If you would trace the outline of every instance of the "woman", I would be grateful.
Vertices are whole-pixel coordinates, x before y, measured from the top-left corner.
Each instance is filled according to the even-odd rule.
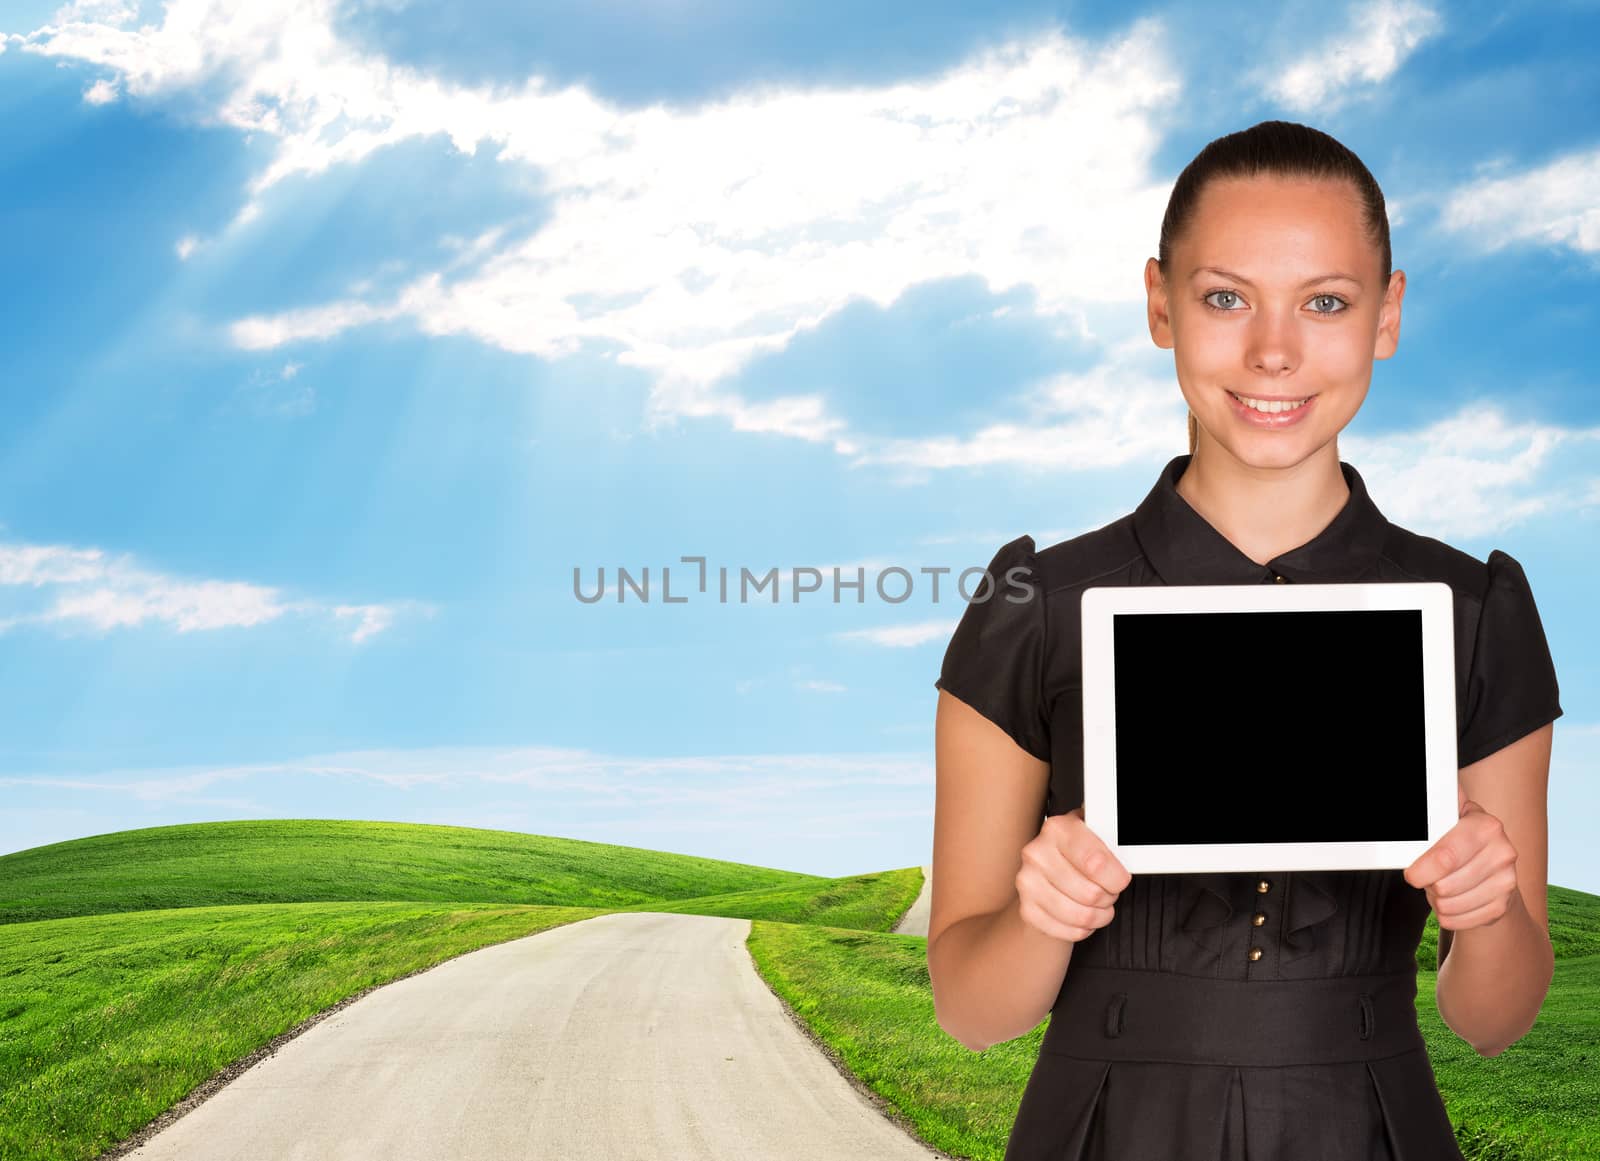
[[[1559,687],[1535,604],[1519,562],[1497,549],[1485,561],[1387,522],[1335,443],[1366,397],[1373,361],[1396,351],[1405,273],[1392,270],[1384,196],[1361,160],[1330,136],[1302,125],[1271,120],[1211,142],[1178,177],[1145,278],[1151,336],[1173,356],[1189,414],[1189,454],[1172,459],[1138,509],[1113,523],[1040,551],[1026,535],[1002,547],[989,566],[997,595],[1021,577],[1028,597],[969,603],[943,659],[936,727],[937,793],[928,963],[940,1025],[975,1051],[1051,1022],[1009,1138],[1006,1161],[1315,1161],[1433,1161],[1460,1156],[1415,1019],[1415,953],[1430,906],[1441,925],[1436,1001],[1445,1023],[1486,1057],[1500,1053],[1533,1025],[1553,974],[1546,913],[1546,784]],[[1079,595],[1089,585],[1365,582],[1443,580],[1454,590],[1460,820],[1405,870],[1130,876],[1083,818]],[[1199,770],[1224,794],[1302,793],[1306,810],[1337,787],[1300,788],[1289,753],[1279,768]],[[1293,668],[1239,693],[1242,714],[1296,709],[1316,746],[1317,706],[1298,703]],[[1175,661],[1174,681],[1204,683],[1206,658]]]

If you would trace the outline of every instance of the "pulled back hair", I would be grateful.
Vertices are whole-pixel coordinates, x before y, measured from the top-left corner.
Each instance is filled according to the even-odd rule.
[[[1206,145],[1179,175],[1171,193],[1160,231],[1158,263],[1164,279],[1169,279],[1171,247],[1191,224],[1202,189],[1213,180],[1262,176],[1344,181],[1351,183],[1361,201],[1367,234],[1380,253],[1383,285],[1390,279],[1392,262],[1389,225],[1383,193],[1365,164],[1348,148],[1328,134],[1300,123],[1269,119],[1218,138]],[[1189,452],[1193,455],[1198,441],[1198,424],[1191,410],[1188,416]]]

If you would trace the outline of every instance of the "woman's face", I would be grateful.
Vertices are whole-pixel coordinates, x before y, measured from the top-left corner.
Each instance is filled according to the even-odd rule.
[[[1395,270],[1387,287],[1380,283],[1381,254],[1367,235],[1357,194],[1350,183],[1261,177],[1210,181],[1202,191],[1189,227],[1170,249],[1170,281],[1164,284],[1156,258],[1146,264],[1150,333],[1159,347],[1173,349],[1179,386],[1205,437],[1225,446],[1241,463],[1264,468],[1292,467],[1331,442],[1359,410],[1370,383],[1373,359],[1390,357],[1397,345],[1405,274]],[[1270,415],[1249,409],[1233,395],[1311,400],[1296,411]]]

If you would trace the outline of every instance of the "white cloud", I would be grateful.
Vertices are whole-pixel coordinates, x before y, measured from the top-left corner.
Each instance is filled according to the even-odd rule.
[[[0,801],[20,800],[27,812],[0,812],[0,851],[140,826],[235,818],[374,819],[496,828],[612,844],[619,842],[773,867],[804,867],[823,874],[855,874],[925,861],[932,809],[933,771],[927,741],[910,752],[833,752],[690,755],[631,755],[543,746],[474,746],[325,753],[281,761],[211,766],[0,773]],[[933,713],[929,701],[927,735],[931,738]]]
[[[955,630],[957,619],[946,618],[901,625],[886,626],[838,632],[832,635],[835,639],[865,642],[876,646],[898,648],[916,647],[937,640],[947,640]]]
[[[97,81],[85,91],[83,96],[86,103],[93,105],[102,105],[111,103],[117,100],[119,95],[114,83],[102,79]]]
[[[217,93],[217,121],[278,140],[277,154],[250,186],[256,199],[289,177],[356,162],[389,143],[444,133],[462,151],[497,145],[501,163],[535,168],[551,216],[534,236],[509,242],[488,234],[475,264],[452,279],[428,271],[390,296],[353,297],[240,319],[231,330],[236,343],[255,350],[328,339],[367,323],[402,319],[426,334],[464,334],[501,348],[555,360],[592,343],[620,346],[619,361],[652,373],[651,423],[718,416],[736,429],[833,442],[844,455],[860,450],[819,397],[807,394],[755,403],[717,385],[758,354],[777,350],[855,298],[886,306],[918,282],[977,273],[994,292],[1032,286],[1039,311],[1082,333],[1085,306],[1142,299],[1137,269],[1151,249],[1168,188],[1151,173],[1164,119],[1181,86],[1157,22],[1143,19],[1117,39],[1094,45],[1056,32],[990,50],[929,79],[870,87],[800,89],[769,86],[693,107],[618,108],[579,86],[556,90],[534,77],[518,89],[457,87],[360,52],[338,39],[321,0],[240,6],[216,0],[173,0],[160,25],[130,29],[84,24],[38,30],[26,39],[25,50],[78,59],[115,71],[130,97],[147,98],[201,85]]]
[[[1512,415],[1496,402],[1478,400],[1422,428],[1369,437],[1352,428],[1339,436],[1340,456],[1358,466],[1385,515],[1405,526],[1442,539],[1495,535],[1535,516],[1573,511],[1600,504],[1600,482],[1592,468],[1600,426],[1568,427]],[[1170,377],[1170,353],[1158,350],[1143,332],[1111,348],[1103,362],[1086,372],[1053,376],[1023,396],[1027,414],[1020,422],[991,424],[970,435],[887,440],[856,456],[851,464],[884,463],[922,470],[997,465],[1075,471],[1164,461],[1187,450],[1186,404]],[[1034,541],[1042,547],[1107,523],[1122,513],[1112,512],[1081,527],[1039,531]],[[987,540],[997,548],[1008,536]]]
[[[18,626],[34,625],[66,630],[85,628],[100,632],[149,624],[163,625],[179,633],[263,626],[289,614],[358,619],[349,639],[358,644],[389,626],[402,605],[327,605],[311,599],[286,599],[277,588],[241,582],[176,577],[139,567],[125,557],[109,558],[101,549],[0,542],[0,598],[8,608],[27,605],[27,589],[47,598],[31,607],[0,615],[0,633]]]
[[[1348,30],[1287,65],[1275,68],[1261,77],[1269,94],[1294,111],[1323,115],[1343,104],[1362,86],[1378,86],[1397,71],[1420,43],[1442,30],[1442,19],[1432,7],[1410,0],[1375,0],[1353,9]]]
[[[165,578],[126,576],[127,587],[90,587],[59,595],[48,610],[36,619],[53,622],[82,621],[99,630],[139,625],[148,620],[164,622],[180,632],[235,627],[252,627],[277,618],[284,610],[273,589],[248,584],[218,582],[182,583]]]
[[[58,26],[79,23],[101,24],[117,27],[131,23],[139,18],[142,5],[136,0],[74,0],[59,8],[51,18],[51,23]]]
[[[1024,415],[1017,420],[990,424],[971,434],[882,440],[852,456],[851,465],[880,464],[919,469],[1013,465],[1045,469],[1088,470],[1168,457],[1187,450],[1186,405],[1172,378],[1171,354],[1153,345],[1142,323],[1130,338],[1110,346],[1101,362],[1085,372],[1068,372],[1045,380],[1023,394]]]
[[[920,756],[896,754],[817,753],[665,756],[625,756],[584,749],[530,745],[526,746],[444,746],[413,749],[342,751],[276,762],[186,766],[171,768],[0,776],[0,785],[116,793],[147,801],[183,799],[221,784],[260,781],[278,786],[285,777],[304,776],[379,785],[398,790],[465,788],[478,783],[547,791],[571,791],[596,799],[724,805],[731,790],[755,799],[800,794],[807,788],[847,789],[871,785],[919,785],[931,782],[931,772]]]
[[[836,693],[847,692],[847,686],[834,681],[818,679],[808,679],[795,682],[795,688],[809,692]]]
[[[275,370],[255,369],[235,390],[231,399],[224,404],[224,408],[235,407],[254,415],[275,418],[298,418],[312,413],[316,408],[316,390],[311,384],[291,384],[303,367],[302,363],[290,362]]]
[[[77,549],[53,545],[13,544],[0,545],[0,585],[28,585],[36,588],[45,585],[72,585],[101,578],[107,569],[103,553],[97,549]]]
[[[1530,419],[1512,419],[1496,403],[1474,403],[1424,428],[1372,437],[1340,435],[1340,457],[1356,465],[1381,511],[1396,524],[1443,540],[1496,535],[1525,520],[1542,515],[1568,512],[1592,502],[1598,482],[1592,468],[1597,453],[1584,445],[1600,442],[1600,427],[1565,428]],[[1563,451],[1570,451],[1570,466],[1559,457]]]
[[[444,133],[462,151],[496,146],[501,163],[535,168],[550,217],[533,237],[510,237],[501,226],[452,240],[452,259],[389,295],[359,280],[345,298],[236,321],[234,341],[254,350],[329,339],[369,322],[402,320],[429,334],[466,334],[503,349],[559,359],[592,342],[619,346],[618,360],[653,373],[652,421],[718,416],[735,429],[828,442],[854,466],[880,465],[914,482],[939,469],[1001,465],[1072,471],[1162,460],[1186,449],[1184,405],[1171,380],[1170,354],[1152,346],[1140,319],[1108,338],[1097,368],[1054,376],[1023,393],[1018,414],[971,432],[909,440],[853,434],[817,393],[751,402],[727,389],[725,378],[758,354],[778,350],[856,297],[884,305],[918,282],[977,273],[994,292],[1028,285],[1042,314],[1089,338],[1088,315],[1099,306],[1144,303],[1138,268],[1149,253],[1169,186],[1151,176],[1164,113],[1181,88],[1158,23],[1140,20],[1123,36],[1095,45],[1054,32],[986,51],[930,79],[846,88],[768,86],[699,105],[621,109],[578,85],[556,90],[534,76],[515,89],[452,85],[360,52],[337,38],[324,0],[290,0],[241,8],[215,0],[173,0],[158,26],[87,22],[46,27],[24,39],[25,50],[78,59],[112,70],[129,96],[147,99],[207,82],[219,122],[277,139],[277,154],[250,186],[256,200],[290,177],[357,162],[390,143]],[[1483,410],[1370,443],[1372,464],[1396,479],[1385,493],[1397,512],[1446,534],[1480,534],[1561,503],[1585,503],[1539,483],[1546,453],[1574,432],[1502,421]],[[1486,178],[1452,198],[1443,221],[1476,237],[1537,237],[1595,249],[1600,151],[1570,157],[1523,176]],[[1336,101],[1353,86],[1382,82],[1442,23],[1432,7],[1405,1],[1357,8],[1347,32],[1283,72],[1279,97],[1290,103]],[[294,410],[310,409],[309,387],[289,398]],[[1425,478],[1452,480],[1448,494],[1428,491]],[[356,633],[376,631],[380,621],[361,615]]]
[[[359,643],[389,627],[393,622],[395,611],[392,606],[380,605],[337,605],[333,611],[336,616],[342,618],[356,618],[357,624],[350,637],[352,642]]]
[[[1587,255],[1600,251],[1600,149],[1596,148],[1566,155],[1523,173],[1478,178],[1450,195],[1440,215],[1440,226],[1459,235],[1464,243],[1482,252],[1493,252],[1518,243],[1565,247]]]

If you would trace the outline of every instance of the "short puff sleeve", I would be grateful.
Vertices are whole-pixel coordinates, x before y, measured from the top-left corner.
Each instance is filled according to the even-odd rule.
[[[952,695],[998,726],[1026,752],[1046,762],[1050,760],[1049,723],[1043,696],[1046,620],[1040,573],[1031,536],[1024,535],[999,548],[986,570],[991,579],[978,581],[947,647],[935,687]]]
[[[1469,766],[1562,715],[1557,678],[1551,653],[1527,578],[1518,560],[1496,548],[1487,559],[1488,581],[1476,630],[1467,684],[1464,722],[1458,742],[1458,766]]]

